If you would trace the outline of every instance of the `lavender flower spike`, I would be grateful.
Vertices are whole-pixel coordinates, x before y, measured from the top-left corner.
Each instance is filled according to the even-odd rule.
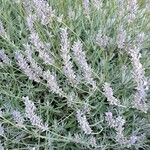
[[[33,1],[33,5],[35,10],[35,12],[39,20],[41,20],[41,22],[43,25],[47,25],[55,15],[55,11],[51,9],[53,8],[50,6],[49,5],[47,1],[43,0],[31,0]]]
[[[114,105],[119,106],[120,104],[119,100],[114,97],[113,95],[113,91],[109,83],[105,82],[103,86],[104,94],[106,96],[107,100],[110,104],[110,105]]]
[[[30,80],[33,80],[37,82],[40,82],[40,80],[39,76],[36,75],[34,71],[30,68],[26,60],[23,55],[19,52],[16,52],[16,57],[17,63],[21,70],[28,76]]]
[[[29,14],[26,20],[27,21],[26,25],[27,25],[29,31],[31,32],[35,32],[34,29],[34,23],[37,19],[37,16],[32,14]]]
[[[79,123],[81,128],[84,132],[84,133],[88,135],[92,133],[92,129],[90,127],[86,117],[85,114],[84,114],[79,110],[78,109],[76,115],[77,119],[78,123]]]
[[[105,48],[107,46],[111,43],[111,38],[107,36],[100,33],[99,32],[96,36],[96,44],[97,44],[101,47]]]
[[[19,111],[15,110],[12,112],[12,114],[13,118],[15,122],[16,122],[18,126],[23,126],[24,120],[23,116],[22,115]]]
[[[105,119],[110,127],[114,127],[114,123],[115,125],[112,112],[107,112],[106,111],[105,116],[106,114]]]
[[[125,138],[123,134],[124,126],[123,128],[125,121],[121,116],[119,116],[116,118],[114,118],[111,112],[107,112],[106,114],[105,112],[106,116],[105,119],[110,127],[115,129],[116,133],[116,141],[121,145],[125,145],[127,142],[126,136]]]
[[[5,31],[2,21],[0,19],[0,36],[3,35],[5,35]]]
[[[52,56],[47,51],[47,44],[43,43],[40,38],[38,34],[39,33],[33,32],[31,32],[30,39],[31,43],[35,46],[35,50],[39,53],[39,56],[42,60],[43,58],[44,63],[50,65],[54,64],[54,60]]]
[[[48,70],[43,72],[43,77],[45,81],[46,79],[47,83],[47,84],[50,90],[54,93],[58,94],[62,97],[66,96],[65,95],[65,94],[59,86],[57,82],[56,75],[53,74],[55,73],[52,73]]]
[[[1,49],[0,52],[0,61],[1,59],[3,63],[9,65],[11,64],[11,62],[7,55],[5,53],[4,49]]]
[[[82,43],[78,40],[79,41],[75,42],[72,48],[76,63],[78,64],[81,69],[83,73],[83,76],[85,80],[88,84],[92,85],[93,89],[94,88],[96,87],[96,83],[93,78],[92,75],[92,70],[90,66],[88,64],[86,59],[86,55],[84,51],[82,49]]]
[[[138,8],[138,5],[137,0],[128,0],[127,11],[128,9],[128,16],[129,22],[132,22],[136,17],[137,12]]]
[[[0,136],[3,136],[4,134],[4,128],[0,122]]]
[[[32,0],[23,0],[22,4],[23,2],[23,6],[25,10],[26,14],[28,14],[32,12],[33,10],[32,6],[33,8],[33,4]]]
[[[126,37],[127,35],[125,30],[124,30],[122,25],[121,25],[118,31],[118,33],[116,41],[117,42],[118,48],[123,49],[125,47]]]
[[[69,48],[70,50],[70,44],[68,40],[68,37],[67,28],[61,28],[61,56],[63,60],[64,67],[63,68],[65,75],[68,79],[70,83],[75,84],[76,82],[76,77],[75,73],[73,69],[73,65],[70,59],[71,59],[71,56],[69,55],[70,51]]]
[[[44,131],[47,130],[48,130],[48,125],[47,124],[43,124],[43,122],[41,118],[35,114],[36,108],[33,102],[29,100],[29,99],[28,95],[27,97],[23,97],[23,100],[25,104],[25,114],[26,116],[30,121],[32,125]]]
[[[134,96],[133,107],[146,113],[148,109],[146,102],[147,101],[146,96],[147,98],[148,83],[147,78],[145,76],[145,72],[143,67],[140,61],[140,49],[138,47],[134,46],[134,47],[129,49],[129,53],[131,57],[131,60],[133,68],[133,78],[137,85],[136,90],[136,92]]]
[[[32,47],[28,44],[24,44],[25,51],[27,58],[27,59],[30,63],[31,67],[35,72],[37,75],[38,76],[42,76],[43,72],[43,70],[37,63],[32,56],[33,52],[33,51]]]
[[[116,132],[116,136],[115,138],[117,142],[121,145],[126,147],[129,148],[137,142],[138,140],[137,136],[130,136],[128,140],[127,137],[125,137],[123,133],[124,131],[125,118],[124,120],[122,116],[119,116],[115,118],[111,112],[107,112],[105,113],[106,117],[105,115],[105,120],[106,120],[109,126],[109,127],[114,128]]]
[[[89,0],[83,0],[83,3],[84,13],[89,16],[90,12]]]

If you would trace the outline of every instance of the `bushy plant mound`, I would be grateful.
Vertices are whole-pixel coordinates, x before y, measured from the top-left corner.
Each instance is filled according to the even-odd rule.
[[[128,149],[133,150],[150,150],[150,115],[149,106],[150,56],[150,1],[122,0],[63,0],[0,0],[0,95],[0,150],[65,150],[124,150]]]

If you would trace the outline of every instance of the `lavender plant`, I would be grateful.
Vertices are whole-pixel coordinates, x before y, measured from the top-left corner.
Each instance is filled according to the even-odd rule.
[[[150,63],[149,59],[150,55],[149,34],[150,27],[149,6],[146,1],[126,0],[109,0],[105,1],[101,0],[64,1],[44,0],[26,0],[20,1],[0,0],[0,86],[0,149],[19,149],[48,150],[52,149],[93,150],[123,150],[127,149],[132,150],[149,150],[150,146],[149,133],[150,133],[149,120],[149,89]]]

